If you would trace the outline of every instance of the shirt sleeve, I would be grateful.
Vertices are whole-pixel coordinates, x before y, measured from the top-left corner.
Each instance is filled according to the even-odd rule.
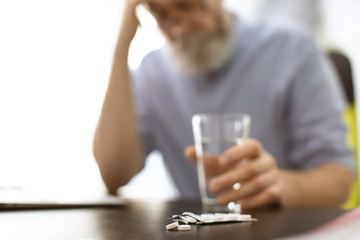
[[[338,79],[329,61],[323,53],[310,41],[304,41],[301,48],[298,50],[301,57],[298,67],[289,86],[289,118],[290,146],[289,157],[295,167],[305,169],[311,168],[329,162],[336,162],[344,165],[354,170],[354,164],[352,152],[346,145],[346,128],[342,120],[341,116],[345,106],[344,96]]]

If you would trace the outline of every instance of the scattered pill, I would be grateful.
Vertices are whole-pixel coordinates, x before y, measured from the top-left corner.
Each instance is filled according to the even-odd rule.
[[[183,215],[188,215],[196,217],[197,215],[191,212],[183,212]]]
[[[185,216],[184,219],[186,221],[190,223],[195,223],[198,221],[194,218],[189,216]]]
[[[209,224],[216,223],[237,222],[241,222],[258,221],[254,217],[253,219],[251,215],[236,213],[204,213],[199,215],[189,212],[185,212],[180,215],[172,215],[172,219],[175,223],[168,224],[166,227],[167,230],[174,230],[176,229],[182,231],[187,231],[191,230],[191,226],[188,224]]]
[[[180,225],[177,227],[179,231],[187,231],[191,230],[191,226],[189,225]]]
[[[169,230],[176,228],[180,225],[179,224],[178,222],[175,222],[171,223],[167,225],[166,224],[166,229]]]

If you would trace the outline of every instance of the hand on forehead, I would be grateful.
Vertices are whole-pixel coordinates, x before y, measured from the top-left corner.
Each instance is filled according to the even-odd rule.
[[[208,0],[147,0],[150,11],[154,13],[155,14],[163,14],[163,12],[171,13],[176,12],[182,12],[198,10],[204,7],[205,6],[205,2],[203,2]]]
[[[174,39],[181,35],[187,34],[195,31],[202,30],[211,31],[214,27],[214,14],[218,9],[217,3],[221,2],[221,0],[147,0],[147,4],[151,13],[152,13],[157,20],[160,27],[163,31],[170,39]],[[217,4],[217,9],[213,7]]]

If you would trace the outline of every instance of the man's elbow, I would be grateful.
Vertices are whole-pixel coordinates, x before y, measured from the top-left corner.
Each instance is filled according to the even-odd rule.
[[[107,189],[110,194],[116,194],[118,188],[127,185],[134,175],[135,174],[121,174],[120,172],[116,173],[107,173],[107,174],[102,172],[101,175],[104,183]]]
[[[103,178],[103,180],[107,189],[109,194],[114,195],[118,194],[117,193],[117,190],[121,187],[127,184],[128,182],[129,181],[125,182],[121,182],[107,181]]]
[[[94,150],[94,156],[99,168],[101,176],[107,188],[109,193],[115,194],[118,188],[123,186],[127,184],[132,178],[135,175],[142,169],[144,165],[140,163],[142,163],[138,158],[136,161],[135,157],[130,158],[129,156],[123,155],[122,156],[116,155],[112,155],[108,153],[106,154],[99,154],[103,152]],[[120,159],[132,159],[132,161],[128,160],[124,161],[120,161]]]

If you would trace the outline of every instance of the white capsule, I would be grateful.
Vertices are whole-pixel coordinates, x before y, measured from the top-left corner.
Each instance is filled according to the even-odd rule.
[[[186,216],[184,216],[184,220],[188,222],[189,223],[195,223],[198,221],[192,217]]]
[[[180,225],[177,227],[179,231],[187,231],[191,230],[191,226],[189,225]]]
[[[183,212],[183,216],[184,215],[196,216],[197,215],[191,212]]]
[[[173,229],[179,226],[179,223],[178,222],[175,222],[171,223],[167,225],[166,224],[166,229],[169,230]]]

